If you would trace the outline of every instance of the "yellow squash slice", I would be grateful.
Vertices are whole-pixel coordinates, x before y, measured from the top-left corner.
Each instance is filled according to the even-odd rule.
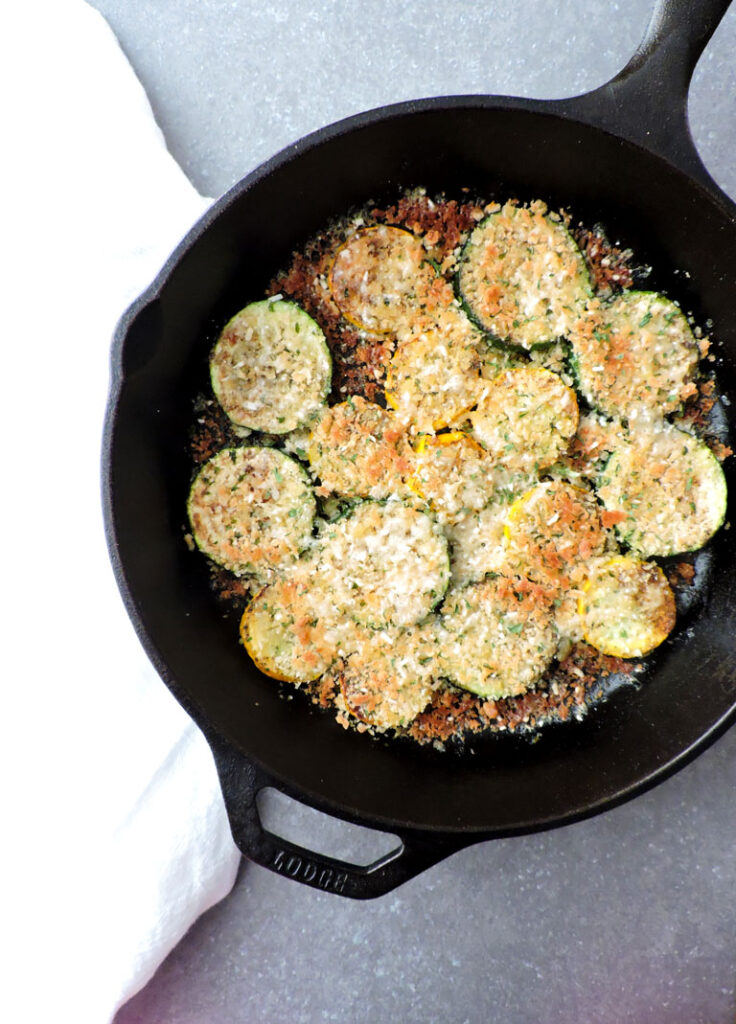
[[[483,387],[477,408],[470,415],[473,434],[494,459],[515,470],[526,472],[542,469],[554,463],[567,448],[578,424],[578,406],[574,391],[555,373],[539,366],[527,366],[505,370]]]
[[[658,565],[628,556],[618,556],[597,566],[585,584],[578,605],[585,640],[604,654],[625,658],[643,657],[662,643],[674,628],[676,616],[675,597],[664,574]]]

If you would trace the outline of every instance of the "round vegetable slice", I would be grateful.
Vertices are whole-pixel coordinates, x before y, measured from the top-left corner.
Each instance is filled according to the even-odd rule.
[[[309,541],[316,511],[316,503],[305,472],[296,462],[281,452],[270,448],[246,446],[221,450],[202,466],[191,487],[188,502],[188,514],[194,539],[198,547],[214,561],[237,574],[250,574],[267,579],[273,570],[282,568],[295,561]]]
[[[464,432],[456,431],[438,435],[423,435],[417,445],[414,471],[408,482],[416,494],[428,502],[432,510],[442,522],[449,522],[483,508],[492,499],[496,485],[492,462],[483,448]]]
[[[419,433],[431,433],[450,425],[468,411],[477,402],[480,380],[480,362],[476,334],[443,318],[443,322],[435,325],[399,344],[393,354],[388,368],[385,389],[386,403],[398,412],[399,417]]]
[[[607,306],[595,301],[573,331],[574,368],[583,394],[588,402],[610,416],[633,419],[642,412],[660,417],[677,409],[694,389],[693,380],[698,367],[699,347],[686,318],[676,304],[655,292],[628,291],[617,296]]]
[[[476,410],[470,413],[473,435],[494,458],[514,470],[528,472],[552,465],[568,446],[578,424],[578,406],[574,391],[556,374],[542,367],[526,366],[504,371],[484,387]]]
[[[561,480],[540,483],[515,502],[509,511],[505,527],[507,562],[514,570],[554,589],[565,589],[580,582],[584,564],[590,558],[603,553],[607,539],[594,494]]]
[[[255,430],[278,434],[287,433],[305,423],[324,403],[331,386],[332,364],[324,334],[316,322],[296,304],[285,300],[272,298],[250,304],[234,316],[224,328],[211,354],[210,371],[213,390],[222,408],[234,423]]]
[[[440,528],[431,517],[396,500],[385,502],[363,501],[344,517],[325,527],[316,557],[318,580],[316,585],[328,591],[335,611],[350,617],[359,624],[379,629],[389,626],[409,626],[424,619],[445,594],[449,578],[449,559],[447,542]]]
[[[584,260],[576,244],[560,219],[555,219],[540,201],[525,207],[508,203],[479,223],[470,235],[461,256],[457,280],[458,291],[469,313],[478,325],[496,337],[525,350],[569,334],[591,293],[589,278]]]
[[[435,623],[400,630],[383,631],[373,635],[354,653],[347,658],[337,673],[340,691],[337,700],[338,709],[378,730],[394,729],[407,725],[426,708],[437,685],[434,676],[437,665],[438,644]]]
[[[711,450],[699,438],[663,423],[659,428],[631,431],[627,440],[619,443],[603,468],[597,491],[603,505],[619,519],[615,527],[620,539],[634,551],[643,556],[663,556],[693,551],[703,547],[724,522],[727,504],[727,487],[722,468]]]
[[[583,592],[578,601],[578,608],[582,621],[584,639],[602,653],[623,658],[643,657],[662,643],[674,628],[676,617],[676,607],[674,595],[664,574],[658,565],[627,556],[618,556],[597,566],[583,588]]]
[[[326,409],[310,435],[307,454],[312,472],[320,479],[322,488],[346,497],[387,498],[393,494],[402,495],[406,490],[404,479],[411,469],[411,450],[404,426],[393,413],[360,397],[351,397],[347,401]]]
[[[375,333],[393,333],[401,329],[408,317],[426,301],[436,274],[428,260],[423,244],[416,236],[403,229],[386,225],[380,225],[361,230],[348,239],[337,252],[329,273],[329,286],[333,298],[344,317],[356,327]]]
[[[549,601],[542,588],[525,579],[496,576],[449,592],[441,608],[443,631],[440,659],[443,674],[455,685],[487,698],[497,699],[522,693],[534,685],[553,659],[557,646],[557,636],[553,625]]]
[[[248,605],[241,619],[240,632],[242,643],[258,669],[272,678],[297,683],[315,680],[323,674],[337,655],[337,650],[326,635],[323,624],[314,614],[308,582],[304,577],[295,575],[275,581],[261,590]]]

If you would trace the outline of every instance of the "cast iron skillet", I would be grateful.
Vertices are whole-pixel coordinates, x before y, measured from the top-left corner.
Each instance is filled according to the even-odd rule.
[[[262,293],[270,277],[309,236],[352,206],[394,198],[404,186],[458,194],[462,186],[487,196],[543,199],[554,206],[566,206],[588,225],[601,221],[612,235],[657,269],[651,287],[663,287],[702,323],[713,319],[723,391],[736,402],[736,208],[708,176],[694,148],[687,125],[686,98],[693,67],[728,6],[728,0],[659,0],[643,43],[626,68],[607,85],[575,99],[545,102],[511,98],[463,96],[402,103],[343,120],[289,147],[240,182],[206,214],[175,252],[155,282],[126,313],[117,330],[112,357],[112,384],[104,441],[104,505],[111,558],[129,614],[156,669],[207,737],[213,750],[235,840],[249,859],[315,887],[362,899],[383,894],[454,851],[481,840],[535,831],[582,819],[635,796],[679,768],[720,734],[736,714],[736,608],[734,531],[721,531],[699,561],[708,585],[653,661],[642,687],[618,691],[583,721],[543,729],[536,744],[513,737],[493,737],[444,753],[403,742],[377,742],[343,729],[303,700],[283,701],[275,684],[256,672],[237,643],[235,622],[224,621],[208,589],[205,560],[188,552],[182,537],[191,467],[185,450],[194,396],[205,378],[208,349],[217,330],[233,312]],[[300,849],[261,828],[255,797],[268,785],[326,812],[397,835],[398,849],[364,868]]]

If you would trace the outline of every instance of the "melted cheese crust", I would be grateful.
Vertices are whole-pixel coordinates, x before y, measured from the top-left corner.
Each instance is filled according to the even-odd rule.
[[[333,299],[345,318],[355,326],[373,333],[394,333],[400,331],[414,312],[426,302],[436,275],[426,258],[427,254],[421,241],[408,231],[387,225],[381,225],[358,231],[336,253],[329,275],[329,284]]]
[[[346,659],[337,675],[339,687],[337,706],[342,715],[349,715],[379,730],[397,728],[407,724],[426,708],[438,684],[437,675],[438,641],[435,623],[401,630],[385,630],[369,635],[359,649]]]
[[[545,585],[556,594],[580,584],[584,565],[591,558],[604,552],[608,538],[601,521],[595,496],[590,492],[560,480],[539,483],[511,507],[505,526],[506,565],[520,574]]]
[[[578,424],[578,406],[574,391],[556,374],[542,367],[528,366],[506,370],[483,388],[477,407],[470,415],[473,434],[491,456],[511,469],[522,472],[531,472],[545,468],[555,462],[568,446]]]
[[[363,625],[378,629],[388,626],[410,626],[424,619],[444,595],[449,579],[449,558],[447,542],[441,530],[431,517],[396,500],[385,502],[363,501],[345,517],[325,527],[316,557],[316,586],[329,589],[330,600],[337,611]]]
[[[403,334],[393,354],[388,368],[385,391],[387,402],[411,430],[420,433],[431,433],[452,424],[477,403],[481,381],[480,374],[479,335],[458,308],[450,305],[433,317],[418,321],[412,330]]]
[[[346,497],[387,498],[393,495],[404,496],[407,492],[404,480],[412,468],[412,454],[405,427],[391,412],[360,397],[355,397],[325,410],[310,436],[307,450],[311,471],[320,480],[322,489]]]

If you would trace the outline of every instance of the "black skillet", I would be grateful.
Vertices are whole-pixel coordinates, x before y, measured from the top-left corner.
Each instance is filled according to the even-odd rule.
[[[704,585],[672,638],[651,658],[651,669],[639,689],[623,688],[581,721],[546,728],[534,743],[512,737],[491,737],[445,753],[403,742],[377,742],[343,729],[302,699],[284,700],[273,682],[255,671],[236,641],[236,623],[224,620],[208,589],[204,559],[189,553],[183,539],[184,509],[191,469],[185,446],[194,396],[205,380],[207,351],[215,332],[233,312],[262,293],[270,277],[309,236],[354,205],[395,198],[402,188],[423,185],[432,193],[459,194],[462,187],[489,197],[539,198],[569,209],[588,226],[598,222],[657,271],[649,286],[663,288],[702,324],[712,318],[722,391],[733,400],[736,381],[736,208],[709,177],[694,148],[687,124],[687,91],[693,67],[728,6],[728,0],[659,0],[643,44],[619,76],[592,93],[559,102],[476,96],[441,98],[404,103],[349,118],[293,144],[239,183],[209,211],[181,244],[154,283],[123,317],[114,340],[111,392],[104,441],[104,502],[110,551],[123,598],[146,651],[167,685],[203,731],[214,752],[235,841],[248,858],[307,884],[351,897],[378,897],[451,853],[477,841],[546,829],[593,815],[638,794],[679,768],[720,734],[736,714],[736,589],[732,588],[736,558],[733,532],[722,530],[699,560]],[[300,849],[261,828],[256,794],[269,785],[325,812],[397,835],[397,850],[365,868]]]

